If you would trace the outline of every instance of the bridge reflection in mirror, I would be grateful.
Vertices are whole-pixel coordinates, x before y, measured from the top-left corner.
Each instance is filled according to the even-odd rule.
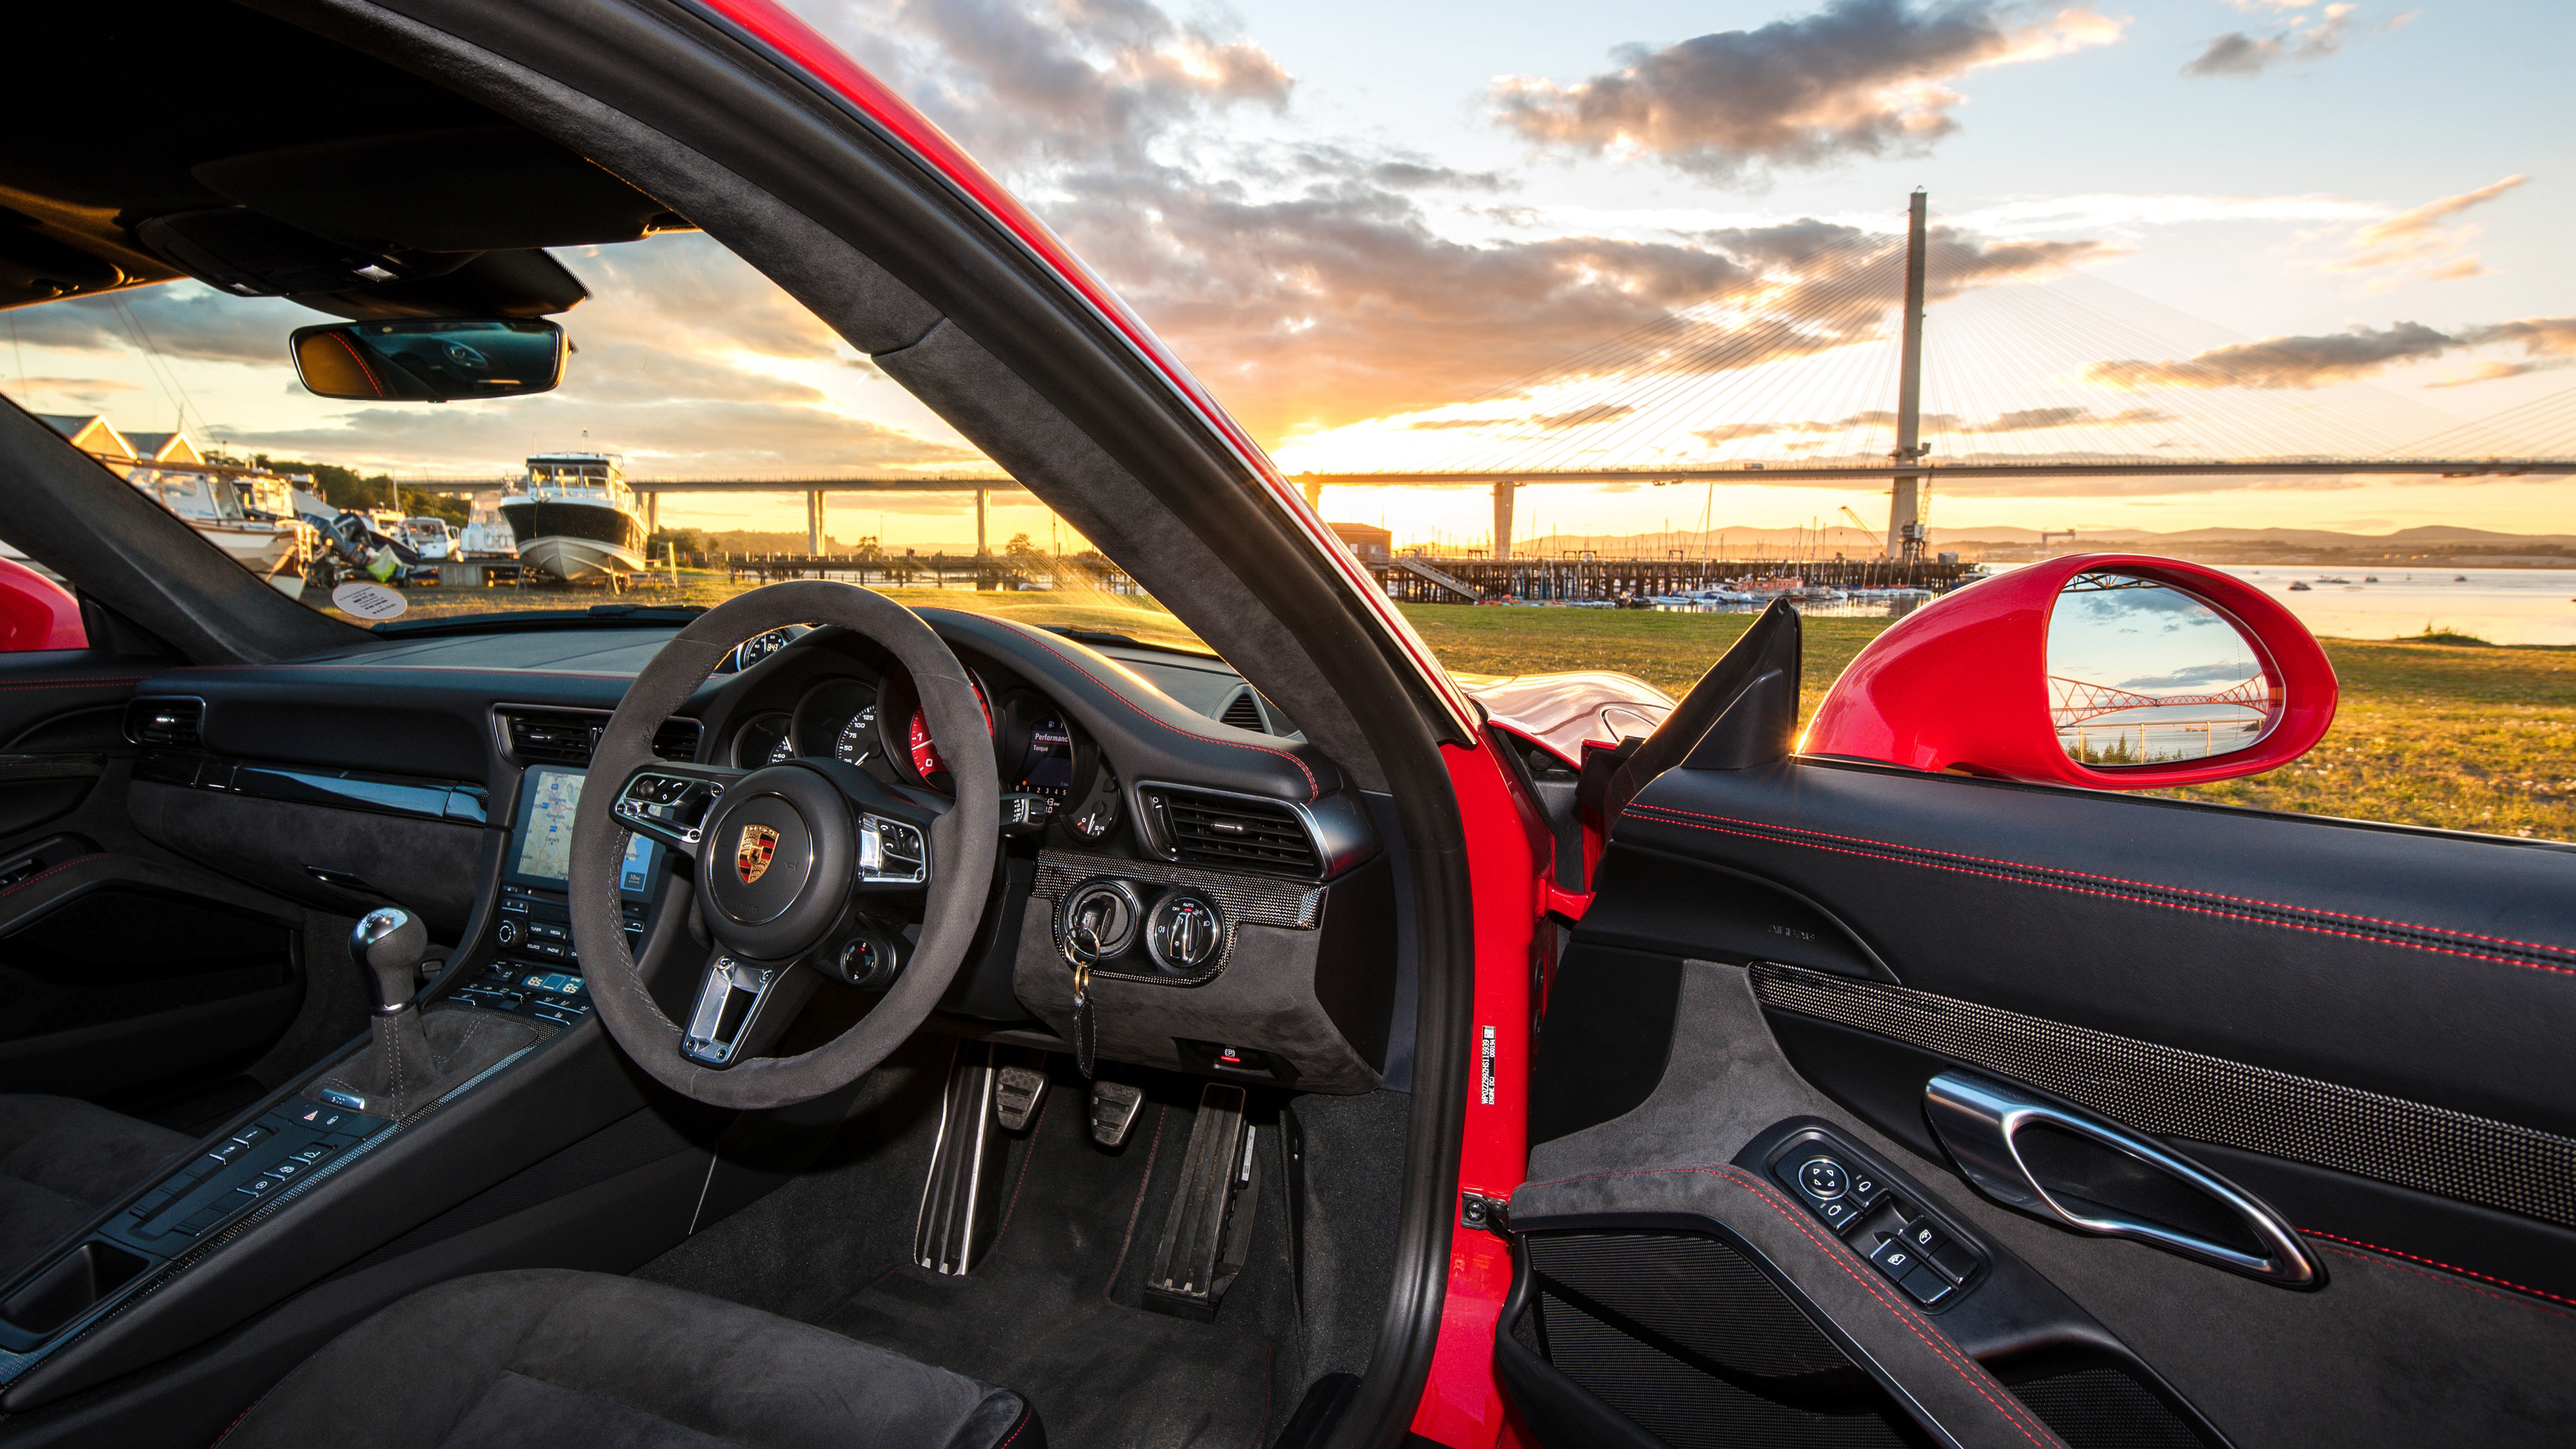
[[[2049,624],[2047,666],[2052,725],[2067,756],[2094,768],[2157,764],[2228,754],[2255,745],[2281,715],[2280,685],[2249,638],[2232,619],[2189,593],[2152,579],[2114,572],[2086,572],[2072,577],[2058,595]]]

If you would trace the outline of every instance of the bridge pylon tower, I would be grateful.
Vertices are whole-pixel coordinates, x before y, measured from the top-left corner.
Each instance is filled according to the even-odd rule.
[[[1890,460],[1900,465],[1919,464],[1925,451],[1920,441],[1921,387],[1927,236],[1927,193],[1919,187],[1910,197],[1897,415],[1897,440]],[[1919,472],[1902,472],[1892,478],[1891,511],[1885,550],[1889,558],[1918,562],[1925,554],[1925,536],[1922,500],[1923,477]]]

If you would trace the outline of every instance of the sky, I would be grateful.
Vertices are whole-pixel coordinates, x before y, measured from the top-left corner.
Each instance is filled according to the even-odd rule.
[[[1909,191],[1927,191],[1935,237],[1924,412],[1935,454],[2378,453],[2448,432],[2461,452],[2576,451],[2509,420],[2576,385],[2576,301],[2561,239],[2576,229],[2576,136],[2559,99],[2576,6],[2516,0],[2423,5],[2207,0],[2116,6],[1854,0],[1677,4],[1249,2],[1222,8],[1114,0],[802,0],[800,11],[958,138],[1105,276],[1289,469],[1614,464],[1883,455],[1895,390],[1894,245]],[[17,311],[13,397],[156,429],[181,412],[220,440],[432,476],[505,468],[524,446],[617,448],[643,476],[975,470],[972,451],[840,340],[702,237],[676,236],[562,257],[595,294],[564,321],[582,350],[562,394],[467,409],[355,409],[295,395],[274,360],[300,309],[172,287],[117,307]],[[2576,533],[2576,486],[2554,480],[2328,480],[2085,480],[1943,485],[1930,505],[1935,527],[2395,529],[2430,524]],[[1774,526],[1885,513],[1884,484],[1524,489],[1520,533]],[[1480,543],[1490,526],[1484,490],[1334,490],[1323,511],[1421,537]],[[955,499],[836,500],[832,532],[924,544],[972,536]],[[665,505],[664,521],[801,528],[797,500],[706,496]],[[1046,538],[1043,509],[1002,506],[993,526]]]

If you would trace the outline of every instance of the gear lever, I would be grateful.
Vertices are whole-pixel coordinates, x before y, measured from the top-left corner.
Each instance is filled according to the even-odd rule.
[[[371,1046],[363,1075],[370,1100],[366,1109],[399,1119],[405,1115],[412,1095],[435,1084],[437,1074],[432,1049],[412,999],[417,987],[417,971],[428,944],[427,928],[413,914],[396,906],[371,911],[356,924],[350,939],[350,955],[370,979],[372,999]]]
[[[380,1017],[396,1013],[408,1006],[417,988],[419,964],[428,946],[427,928],[411,913],[395,906],[372,911],[355,925],[350,942],[351,957],[373,979],[373,1012]]]

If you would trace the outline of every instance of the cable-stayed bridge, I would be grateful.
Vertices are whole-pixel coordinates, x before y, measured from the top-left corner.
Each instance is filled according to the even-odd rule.
[[[1317,507],[1326,486],[1492,488],[1494,559],[1513,554],[1515,493],[1529,484],[1712,484],[1836,484],[1884,482],[1890,494],[1887,557],[1919,559],[1933,490],[2018,491],[2055,480],[2214,477],[2563,475],[2576,472],[2576,389],[2470,422],[2359,378],[2371,361],[2338,339],[2245,339],[2074,269],[2082,244],[1993,242],[1930,224],[1918,191],[1902,236],[1812,224],[1813,247],[1745,245],[1749,272],[1722,295],[1600,344],[1470,402],[1426,410],[1387,427],[1346,430],[1334,450],[1416,454],[1411,466],[1304,470],[1295,474]]]

